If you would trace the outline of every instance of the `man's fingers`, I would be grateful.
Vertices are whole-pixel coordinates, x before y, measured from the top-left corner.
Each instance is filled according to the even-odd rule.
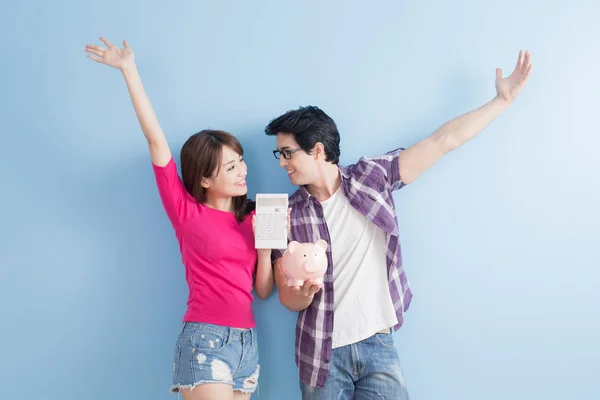
[[[313,296],[316,293],[321,289],[323,285],[319,283],[315,283],[310,280],[306,280],[302,286],[294,286],[290,288],[295,295],[299,295],[307,297]]]
[[[306,281],[304,288],[303,286],[305,296],[312,296],[319,291],[322,287],[322,285],[318,283],[314,283],[313,281]]]
[[[312,285],[311,286],[310,291],[310,295],[313,295],[319,291],[322,287],[322,285],[317,283],[316,283]]]
[[[308,296],[310,295],[311,287],[313,282],[310,280],[306,280],[308,281],[305,281],[302,287],[302,291],[303,295]]]
[[[100,37],[100,39],[109,49],[113,47],[112,43],[105,38],[104,37]]]

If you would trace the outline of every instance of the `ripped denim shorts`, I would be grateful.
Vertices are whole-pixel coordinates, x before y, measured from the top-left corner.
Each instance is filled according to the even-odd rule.
[[[209,383],[219,383],[232,385],[234,391],[246,393],[253,393],[257,386],[260,367],[258,363],[258,350],[256,332],[255,328],[245,330],[203,323],[184,322],[176,344],[173,368],[173,383],[171,387],[171,392],[175,393],[182,389],[192,389],[199,385]]]

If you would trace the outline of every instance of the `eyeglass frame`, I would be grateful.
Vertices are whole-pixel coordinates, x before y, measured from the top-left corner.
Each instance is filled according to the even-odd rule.
[[[279,150],[273,150],[273,154],[275,158],[279,160],[281,158],[277,156],[278,152],[283,158],[287,160],[291,159],[293,154],[303,149],[300,147],[298,147],[298,148],[290,150],[289,149],[285,149],[281,151]],[[289,154],[289,156],[285,157],[287,156],[284,154]]]

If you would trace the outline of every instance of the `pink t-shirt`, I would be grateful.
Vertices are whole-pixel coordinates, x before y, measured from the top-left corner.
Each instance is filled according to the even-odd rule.
[[[163,205],[175,231],[179,244],[189,289],[188,307],[183,320],[187,322],[200,322],[239,328],[255,328],[255,322],[252,310],[252,285],[257,259],[252,228],[251,217],[254,212],[240,224],[233,213],[216,210],[197,202],[186,190],[178,174],[175,162],[172,158],[165,167],[153,166],[159,192]]]

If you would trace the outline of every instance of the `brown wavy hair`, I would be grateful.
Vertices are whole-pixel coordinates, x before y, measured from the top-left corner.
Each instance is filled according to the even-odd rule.
[[[222,159],[222,147],[226,146],[243,156],[243,147],[236,137],[227,132],[218,130],[203,130],[193,135],[186,141],[182,147],[180,157],[181,161],[182,179],[186,190],[200,203],[206,203],[206,190],[201,184],[202,178],[210,178],[214,172],[219,173]],[[242,222],[254,208],[254,202],[247,199],[247,195],[233,197],[233,203],[234,211],[237,221]]]

